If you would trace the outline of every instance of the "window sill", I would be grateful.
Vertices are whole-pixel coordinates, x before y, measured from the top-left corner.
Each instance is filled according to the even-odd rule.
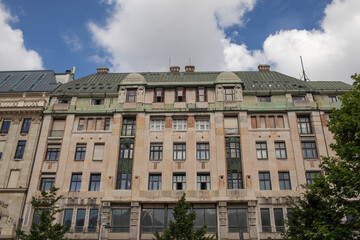
[[[22,161],[24,159],[17,158],[12,159],[15,161]]]
[[[260,159],[256,159],[259,160],[268,160],[268,158],[262,158]]]
[[[102,162],[104,160],[102,159],[92,159],[92,161],[97,162]]]
[[[0,136],[6,136],[8,134],[6,133],[0,133]]]
[[[20,133],[21,136],[25,136],[29,133]]]
[[[174,162],[185,162],[187,160],[185,159],[173,159]]]

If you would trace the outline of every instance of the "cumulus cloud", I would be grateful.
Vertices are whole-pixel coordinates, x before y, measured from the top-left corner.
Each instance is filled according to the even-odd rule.
[[[42,60],[39,54],[32,50],[27,49],[24,45],[24,39],[22,31],[18,29],[13,29],[9,24],[10,22],[17,21],[17,17],[11,15],[9,11],[6,8],[4,4],[0,0],[0,66],[0,70],[25,70],[42,69]]]
[[[83,44],[79,37],[73,32],[73,31],[69,30],[65,32],[63,32],[62,37],[65,43],[69,46],[71,51],[76,52],[82,49],[83,49]]]

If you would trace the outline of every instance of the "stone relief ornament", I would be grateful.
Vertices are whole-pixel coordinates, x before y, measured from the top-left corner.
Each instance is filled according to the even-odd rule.
[[[137,95],[144,95],[144,94],[145,90],[144,92],[145,88],[143,86],[139,86],[137,91]]]

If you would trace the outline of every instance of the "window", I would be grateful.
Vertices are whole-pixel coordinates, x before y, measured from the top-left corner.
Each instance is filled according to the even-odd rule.
[[[63,225],[66,225],[71,226],[72,222],[73,213],[73,209],[65,209],[64,212]]]
[[[131,182],[132,174],[130,173],[125,173],[119,172],[117,178],[117,185],[116,189],[130,190],[131,188]]]
[[[274,208],[274,218],[275,222],[276,232],[283,232],[284,230],[284,222],[283,209],[281,208]]]
[[[186,188],[186,174],[182,173],[177,173],[175,174],[174,172],[173,177],[173,190],[185,190]]]
[[[194,210],[196,214],[196,218],[194,222],[194,230],[198,230],[199,229],[205,225],[207,226],[206,231],[210,233],[216,233],[217,229],[217,223],[216,218],[217,220],[216,213],[216,209],[214,208],[195,208]]]
[[[273,116],[268,116],[269,123],[269,127],[271,128],[275,128],[276,127],[275,122],[275,117]]]
[[[79,131],[83,131],[84,123],[84,118],[80,118],[78,124],[77,130]]]
[[[45,160],[59,160],[60,152],[60,145],[48,145],[46,153]]]
[[[83,161],[85,159],[86,151],[86,144],[77,144],[76,147],[75,160]]]
[[[0,141],[0,159],[2,159],[2,155],[4,151],[5,147],[5,145],[6,141]]]
[[[14,158],[17,159],[23,159],[24,152],[26,143],[26,141],[18,141],[18,143]]]
[[[162,143],[151,143],[150,146],[150,160],[162,160],[162,155],[163,147]]]
[[[130,224],[130,209],[112,209],[111,229],[112,232],[129,232]]]
[[[82,173],[73,173],[71,178],[70,191],[80,191],[81,187],[82,175]]]
[[[154,94],[154,102],[164,102],[164,92],[163,88],[156,88]]]
[[[104,105],[104,99],[91,99],[91,105]]]
[[[0,129],[0,134],[7,134],[9,130],[11,122],[12,121],[6,120],[4,120],[2,124],[1,131]]]
[[[142,213],[141,230],[142,232],[151,233],[156,232],[154,231],[163,232],[165,225],[165,209],[150,209],[144,208],[146,209],[142,209]]]
[[[234,88],[224,88],[225,93],[224,96],[226,102],[231,102],[235,101],[235,99]]]
[[[211,189],[210,180],[210,174],[208,173],[198,173],[197,176],[197,189],[200,190],[209,190]]]
[[[78,208],[77,213],[75,228],[75,232],[82,232],[83,230],[85,220],[86,210],[87,209],[79,209]]]
[[[63,134],[65,127],[65,120],[63,119],[54,119],[53,122],[52,129],[50,134],[52,134],[49,136],[54,137],[62,137],[63,135]]]
[[[240,158],[240,143],[236,142],[227,142],[226,145],[226,158]]]
[[[165,128],[165,120],[163,119],[151,119],[150,122],[150,130],[164,130]]]
[[[90,209],[90,212],[88,226],[88,232],[96,232],[98,220],[98,211],[100,210],[96,209]]]
[[[187,119],[173,119],[173,130],[186,130],[187,128]]]
[[[228,208],[228,216],[229,232],[233,232],[238,233],[240,232],[240,228],[243,232],[247,232],[247,212],[246,208]]]
[[[285,159],[287,158],[285,142],[275,142],[275,154],[277,159]]]
[[[261,208],[260,211],[261,216],[262,232],[271,232],[271,228],[270,215],[270,210],[267,208]]]
[[[292,96],[292,100],[295,101],[302,101],[306,100],[305,96]]]
[[[205,120],[197,119],[196,121],[195,119],[196,130],[209,130],[210,128],[210,122],[209,120]]]
[[[100,187],[101,178],[101,174],[91,174],[90,176],[89,191],[99,191]]]
[[[197,101],[200,102],[206,102],[207,100],[207,92],[205,87],[198,87],[197,90]]]
[[[234,170],[229,172],[228,173],[228,189],[242,189],[242,175],[241,173]]]
[[[186,158],[186,143],[174,143],[173,146],[173,159],[176,160],[185,160]]]
[[[260,116],[260,128],[266,128],[266,117],[264,116]]]
[[[71,103],[71,98],[64,98],[62,99],[58,99],[57,103],[60,104],[67,104]]]
[[[123,121],[122,127],[122,131],[121,135],[124,136],[135,136],[136,124],[136,119],[134,118],[124,118]]]
[[[256,147],[257,159],[266,159],[268,158],[267,151],[267,143],[265,142],[256,142]]]
[[[332,103],[338,102],[338,100],[337,96],[329,96],[329,102]]]
[[[259,178],[260,190],[271,190],[271,184],[270,173],[268,172],[259,172]]]
[[[310,116],[299,116],[297,117],[298,121],[298,127],[300,134],[311,134],[313,133],[311,123]]]
[[[136,102],[137,89],[127,89],[126,98],[126,102]]]
[[[209,144],[210,143],[197,143],[197,159],[200,160],[205,160],[210,159]]]
[[[289,172],[280,172],[278,173],[279,177],[279,180],[280,190],[291,190],[291,185],[290,176]]]
[[[307,171],[306,174],[306,179],[307,185],[310,185],[314,183],[314,179],[316,178],[319,173],[320,175],[320,171]]]
[[[23,122],[22,127],[20,133],[25,134],[29,133],[29,131],[31,123],[31,119],[24,119]]]
[[[161,190],[161,174],[149,174],[148,190]]]
[[[102,124],[102,120],[104,119],[101,118],[97,118],[96,120],[96,124],[95,129],[98,130],[103,130],[101,128]]]
[[[305,159],[317,158],[318,157],[317,152],[316,146],[315,142],[301,142],[303,157]]]
[[[39,191],[40,190],[48,191],[54,186],[55,180],[55,178],[41,178],[40,187]]]
[[[133,143],[125,142],[121,142],[120,145],[120,150],[118,166],[116,189],[131,189],[131,183],[132,173],[131,175],[132,169],[132,165],[133,153],[134,145]]]
[[[95,143],[94,147],[93,160],[95,160],[99,161],[103,160],[104,151],[104,147],[105,147],[104,143]]]
[[[104,130],[110,130],[110,118],[105,118]]]
[[[87,120],[87,131],[91,131],[93,128],[94,123],[94,119],[90,118],[88,119]]]
[[[258,102],[271,102],[271,96],[258,96],[257,99]]]
[[[175,102],[185,102],[186,100],[186,96],[185,96],[186,94],[185,89],[182,87],[178,87],[177,89],[176,87]]]

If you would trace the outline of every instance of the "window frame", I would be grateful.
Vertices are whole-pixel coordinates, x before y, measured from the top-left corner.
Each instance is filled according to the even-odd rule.
[[[131,103],[137,102],[137,89],[135,88],[129,88],[128,90],[127,88],[126,95],[126,102]]]
[[[322,173],[319,171],[306,171],[305,174],[306,180],[306,184],[309,185],[313,184],[314,182],[314,180],[317,176],[318,175]]]
[[[224,87],[224,101],[227,102],[235,102],[235,91],[234,87]]]
[[[103,98],[92,98],[91,101],[91,106],[100,106],[104,105],[105,99]]]
[[[154,161],[162,161],[163,157],[163,143],[150,143],[150,149],[149,154],[150,152],[149,159],[149,160]]]
[[[287,156],[286,145],[285,141],[275,141],[274,144],[275,149],[275,153],[276,159],[287,159]]]
[[[50,177],[50,176],[48,177],[42,176],[40,182],[39,190],[50,191],[53,186],[54,188],[55,182],[55,177]],[[47,185],[50,184],[50,186]]]
[[[305,95],[294,95],[296,96],[292,96],[292,100],[293,102],[296,101],[303,101],[307,100]]]
[[[197,173],[197,190],[211,190],[211,182],[210,173],[208,172],[199,172],[201,173]]]
[[[172,189],[175,190],[186,190],[186,173],[173,173],[172,180]],[[181,188],[179,187],[180,185],[181,187]]]
[[[77,143],[76,145],[75,152],[74,161],[84,161],[86,157],[86,150],[87,144],[85,143]]]
[[[23,159],[25,151],[26,145],[26,141],[24,140],[19,140],[17,145],[14,157],[14,159]]]
[[[197,142],[196,145],[196,159],[199,160],[210,160],[210,147],[209,142]]]
[[[243,189],[243,184],[242,173],[235,170],[231,171],[228,171],[227,175],[228,185],[228,189]]]
[[[241,228],[242,232],[248,232],[248,213],[247,208],[243,208],[239,207],[235,208],[236,207],[231,207],[227,209],[228,221],[228,231],[232,233],[239,233]],[[231,211],[235,211],[234,215],[236,218],[236,223],[234,224],[231,223],[232,218],[228,215]],[[240,218],[244,216],[245,215],[245,219],[246,226],[242,226],[241,223],[241,222],[243,219],[240,220]],[[245,214],[244,213],[243,211],[245,211]]]
[[[210,125],[210,119],[195,119],[195,129],[199,131],[203,131],[210,130],[211,126]]]
[[[332,103],[337,103],[339,101],[337,96],[335,95],[328,95],[329,102]]]
[[[272,97],[270,96],[257,96],[257,102],[260,103],[271,103],[272,101]]]
[[[20,134],[28,134],[30,129],[31,123],[31,118],[25,118],[24,120],[23,118],[22,128],[21,126]]]
[[[79,192],[81,189],[82,177],[82,173],[72,173],[71,178],[70,187],[69,191],[72,192]]]
[[[101,173],[91,173],[90,176],[89,184],[89,188],[88,191],[100,191],[101,179]]]
[[[175,90],[175,102],[186,102],[186,88],[182,87],[177,87]],[[180,97],[179,94],[181,91],[182,93]],[[181,97],[181,100],[180,98]]]
[[[173,160],[186,160],[186,143],[180,142],[174,142],[173,145]],[[179,155],[180,153],[180,157],[179,159]],[[181,148],[178,147],[181,146]]]
[[[270,209],[268,208],[260,208],[260,212],[261,226],[261,230],[263,233],[266,232],[272,232],[271,220]],[[264,225],[264,221],[266,221],[270,224],[268,225]],[[267,216],[263,215],[265,214],[266,211]],[[265,218],[266,216],[266,220]]]
[[[3,119],[2,124],[0,131],[0,134],[8,134],[11,124],[11,120],[4,120]]]
[[[58,161],[60,156],[61,149],[61,145],[53,144],[55,145],[48,145],[47,148],[45,156],[45,160],[48,161]],[[57,151],[54,151],[55,150]]]
[[[135,136],[136,132],[136,117],[124,117],[122,121],[121,136]]]
[[[273,208],[274,220],[276,232],[283,232],[285,230],[284,221],[284,213],[283,208]],[[280,214],[282,215],[277,215],[276,212],[279,212],[279,214],[282,213]],[[280,216],[280,219],[277,217]]]
[[[163,103],[165,98],[165,94],[164,94],[165,92],[163,88],[155,88],[154,91],[154,103]],[[158,95],[159,94],[161,95]]]
[[[278,172],[279,182],[279,186],[280,190],[292,190],[291,184],[291,180],[290,173],[289,171],[280,171]]]
[[[184,118],[176,118],[172,120],[172,129],[175,131],[186,131],[188,127],[188,120]]]
[[[301,145],[302,151],[303,159],[318,159],[318,154],[317,147],[315,139],[314,141],[301,141]],[[309,146],[306,144],[311,144],[311,147],[307,147]],[[312,152],[311,153],[311,154],[308,153]]]
[[[111,232],[121,233],[124,232],[130,232],[130,223],[131,209],[129,208],[113,208],[111,212]],[[119,211],[119,215],[118,213],[119,219],[119,225],[115,225],[114,220],[115,222],[115,216],[114,212],[117,211]],[[122,218],[124,215],[124,211],[126,214],[125,218],[126,218],[127,216],[129,221],[125,223],[123,221],[124,219]]]
[[[76,213],[75,228],[75,232],[83,232],[84,230],[86,215],[86,209],[84,208],[78,208]],[[83,218],[80,218],[79,217],[79,213],[81,212],[83,214]],[[82,217],[82,215],[80,215],[81,217]]]
[[[297,117],[297,121],[299,134],[313,134],[314,132],[312,125],[311,116],[309,115],[298,115]]]
[[[156,118],[154,119],[150,119],[150,131],[164,131],[165,129],[165,119],[163,118]]]
[[[259,171],[259,187],[260,191],[265,191],[272,190],[271,177],[271,175],[269,171]]]
[[[241,157],[241,153],[240,142],[226,142],[226,158],[229,159],[240,159]],[[235,157],[234,155],[235,153]]]
[[[267,160],[268,158],[267,142],[265,141],[256,141],[256,155],[258,160]]]
[[[97,230],[98,223],[99,217],[99,209],[95,208],[91,208],[89,212],[89,217],[88,221],[87,232],[96,232]],[[94,214],[95,213],[97,214]]]
[[[205,87],[198,87],[196,91],[196,101],[199,102],[207,102],[207,88]],[[200,93],[201,89],[203,92],[203,94]]]
[[[84,131],[84,128],[85,118],[79,118],[77,127],[77,131]]]
[[[148,186],[148,190],[161,190],[162,188],[162,174],[160,173],[149,173]]]

